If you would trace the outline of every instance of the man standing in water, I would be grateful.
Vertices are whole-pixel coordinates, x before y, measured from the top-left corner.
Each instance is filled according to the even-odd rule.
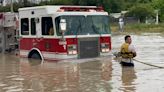
[[[124,30],[123,25],[124,27],[124,24],[123,17],[120,17],[119,20],[119,28],[120,32],[123,32]]]
[[[130,43],[132,43],[132,40],[130,35],[126,35],[124,39],[125,39],[125,43],[123,43],[121,47],[121,51],[119,52],[121,52],[121,56],[122,58],[120,64],[122,64],[122,66],[134,66],[133,62],[132,61],[132,57],[133,59],[136,55],[136,52],[134,46]]]

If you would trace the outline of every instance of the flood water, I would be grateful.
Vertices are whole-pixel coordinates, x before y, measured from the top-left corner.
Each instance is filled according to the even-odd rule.
[[[97,59],[91,60],[76,60],[72,61],[54,62],[42,62],[35,60],[30,60],[23,58],[19,58],[18,56],[8,55],[4,55],[0,54],[0,92],[147,92],[163,92],[164,88],[164,69],[159,68],[150,66],[134,61],[135,65],[135,68],[129,67],[121,67],[119,63],[111,58],[110,57],[106,58]],[[142,61],[147,63],[164,67],[164,36],[160,34],[156,33],[145,33],[140,35],[132,35],[133,43],[136,48],[137,52],[137,56],[135,59]],[[113,35],[112,40],[112,44],[113,52],[119,51],[120,46],[124,40],[124,35]]]

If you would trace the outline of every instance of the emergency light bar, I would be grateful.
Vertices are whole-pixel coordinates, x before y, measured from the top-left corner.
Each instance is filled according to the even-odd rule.
[[[89,11],[87,12],[94,11],[104,11],[103,8],[104,7],[95,7],[97,6],[93,7],[86,7],[88,6],[84,7],[86,6],[80,7],[76,6],[78,7],[75,6],[73,7],[61,7],[60,9],[64,11]]]

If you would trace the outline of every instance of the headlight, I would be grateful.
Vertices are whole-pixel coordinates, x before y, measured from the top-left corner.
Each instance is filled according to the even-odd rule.
[[[67,47],[67,51],[69,55],[73,55],[77,54],[77,46],[75,45],[68,45]]]
[[[109,48],[109,43],[101,43],[101,52],[105,53],[110,51]]]

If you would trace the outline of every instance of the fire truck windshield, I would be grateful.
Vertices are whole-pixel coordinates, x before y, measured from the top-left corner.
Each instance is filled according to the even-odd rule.
[[[59,36],[61,36],[59,24],[60,23],[60,19],[65,19],[67,24],[66,25],[66,31],[64,35],[86,35],[90,34],[88,35],[101,34],[108,34],[110,33],[109,22],[109,17],[104,15],[90,15],[86,16],[78,15],[63,15],[65,16],[60,16],[55,19],[56,29],[58,37]]]

